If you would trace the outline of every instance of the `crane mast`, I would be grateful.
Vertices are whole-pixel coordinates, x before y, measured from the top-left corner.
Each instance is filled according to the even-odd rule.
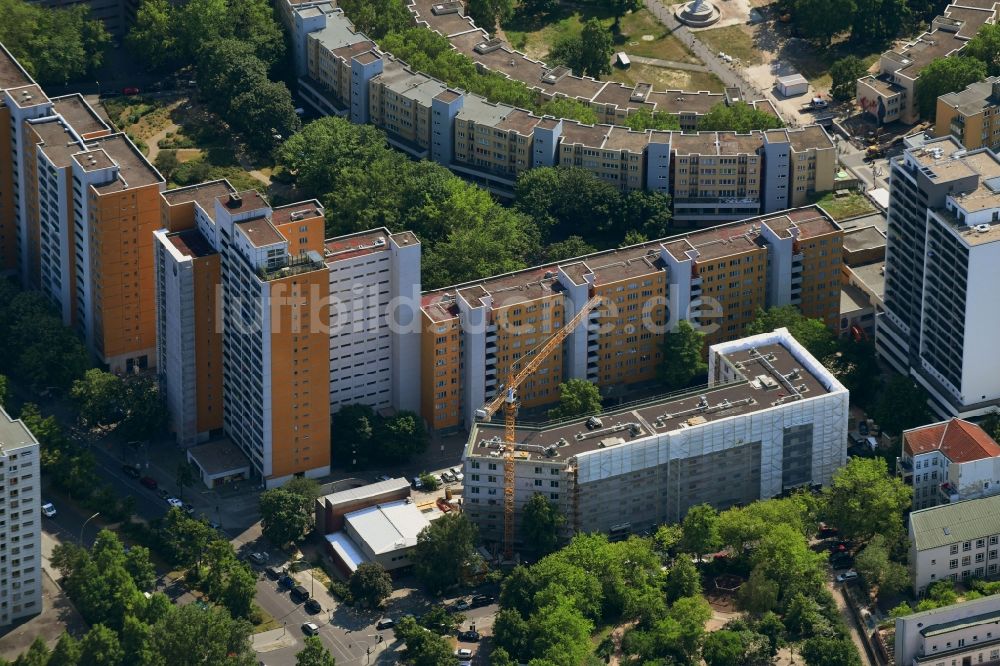
[[[505,423],[503,459],[504,467],[504,557],[509,560],[513,555],[515,492],[515,472],[516,468],[514,455],[516,442],[517,389],[541,364],[577,327],[601,301],[601,296],[592,296],[567,324],[555,333],[545,342],[531,353],[531,357],[523,367],[515,373],[512,367],[502,392],[476,412],[477,419],[487,421],[503,406]]]

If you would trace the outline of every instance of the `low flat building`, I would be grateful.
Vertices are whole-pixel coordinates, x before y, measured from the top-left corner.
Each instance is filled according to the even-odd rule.
[[[992,495],[1000,491],[1000,447],[980,426],[961,419],[954,418],[950,420],[904,431],[901,456],[897,462],[897,474],[913,488],[913,509],[919,509]]]
[[[955,581],[996,577],[1000,561],[1000,496],[995,496],[941,505],[911,512],[909,520],[909,537],[910,545],[909,562],[914,590],[921,597],[931,583],[943,580]]]
[[[895,619],[895,663],[901,666],[970,666],[974,664],[992,665],[1000,662],[1000,596],[994,595],[913,614]]]
[[[942,95],[938,98],[934,131],[935,136],[953,135],[967,150],[986,148],[996,151],[1000,146],[1000,85],[1000,77],[991,77],[981,81],[972,83],[963,90]]]
[[[407,497],[406,499],[370,506],[344,515],[344,529],[327,535],[328,552],[339,572],[347,577],[363,563],[368,562],[378,563],[388,571],[404,568],[410,565],[408,554],[416,544],[419,533],[430,524],[429,518]]]
[[[702,388],[599,415],[595,421],[586,416],[538,426],[519,421],[516,432],[515,463],[515,516],[535,493],[540,493],[566,515],[565,534],[598,531],[618,536],[682,519],[690,507],[704,502],[722,508],[774,496],[792,488],[829,484],[835,471],[846,462],[848,391],[784,329],[714,345],[709,350],[709,384]],[[502,455],[504,423],[495,421],[473,426],[464,453],[464,508],[485,539],[499,540],[503,531],[504,463]]]
[[[382,503],[391,502],[410,497],[410,486],[405,478],[396,478],[329,494],[317,499],[315,507],[315,520],[317,533],[328,534],[343,529],[345,514]]]
[[[210,489],[226,483],[249,479],[251,474],[251,465],[248,459],[237,446],[227,439],[219,440],[191,447],[186,450],[187,461],[199,471],[201,481]]]

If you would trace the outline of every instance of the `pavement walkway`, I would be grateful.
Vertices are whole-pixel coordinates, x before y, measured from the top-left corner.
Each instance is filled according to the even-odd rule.
[[[706,72],[712,71],[704,65],[700,65],[675,61],[628,54],[629,60],[642,64],[646,64],[659,67],[689,71]]]
[[[297,642],[294,636],[288,632],[286,627],[279,628],[255,634],[251,638],[253,649],[259,654],[294,646]]]

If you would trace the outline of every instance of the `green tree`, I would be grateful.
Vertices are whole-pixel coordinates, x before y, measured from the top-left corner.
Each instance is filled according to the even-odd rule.
[[[964,89],[970,84],[986,77],[987,67],[985,63],[975,58],[955,55],[934,60],[922,69],[916,85],[915,96],[920,116],[924,119],[934,121],[936,114],[937,98],[942,95]]]
[[[311,517],[308,508],[304,506],[301,496],[282,488],[273,488],[262,493],[259,500],[259,507],[262,520],[262,529],[265,536],[275,544],[283,545],[296,542],[304,535],[310,524]]]
[[[0,375],[0,406],[4,406],[8,404],[11,396],[11,392],[9,386],[9,381],[7,377],[3,375]]]
[[[403,652],[405,659],[414,666],[439,666],[452,662],[454,658],[450,645],[444,638],[420,626],[412,616],[405,616],[396,623],[394,630],[396,637],[404,641],[407,646]]]
[[[776,582],[780,591],[779,604],[785,604],[794,594],[801,593],[811,597],[816,596],[823,587],[825,575],[823,556],[811,550],[805,537],[789,525],[778,524],[773,526],[760,540],[752,554],[751,561],[753,565],[765,579]]]
[[[335,666],[335,660],[317,636],[308,636],[304,638],[305,645],[303,649],[296,654],[296,666]]]
[[[80,653],[79,666],[117,666],[122,663],[126,656],[120,645],[117,634],[111,629],[101,624],[96,624],[85,634],[80,643]]]
[[[824,507],[823,512],[828,522],[836,526],[846,538],[868,540],[878,533],[892,542],[903,535],[903,513],[910,505],[912,490],[898,478],[889,476],[886,461],[882,458],[855,458],[835,473],[831,484],[823,490]]]
[[[779,596],[779,584],[768,577],[763,568],[754,568],[747,581],[740,589],[738,595],[739,607],[755,615],[761,615],[773,610],[777,607]]]
[[[380,564],[372,562],[366,562],[359,565],[357,569],[352,573],[348,581],[348,585],[353,599],[369,607],[378,607],[387,598],[391,595],[393,588],[391,577]]]
[[[503,647],[498,647],[490,654],[490,666],[516,666],[517,662],[512,659],[507,651]],[[540,0],[546,2],[555,1],[553,0]]]
[[[180,606],[170,606],[167,613],[153,624],[149,642],[150,648],[158,657],[157,666],[197,666],[203,664],[217,664],[221,666],[253,666],[257,661],[250,642],[252,627],[246,620],[232,618],[225,609],[217,607],[203,609],[194,604]]]
[[[660,379],[668,390],[675,390],[687,387],[696,378],[707,372],[708,367],[704,359],[704,334],[694,329],[687,320],[681,319],[673,330],[665,334],[662,348],[664,356],[659,368]]]
[[[736,102],[729,104],[721,101],[698,119],[697,127],[698,131],[733,131],[741,133],[746,133],[755,130],[762,130],[780,128],[785,125],[780,118],[774,115],[758,109],[745,102]]]
[[[597,249],[585,241],[579,236],[573,235],[564,240],[549,244],[543,250],[543,255],[539,260],[543,262],[556,262],[579,257],[596,252]]]
[[[36,637],[29,647],[27,651],[18,656],[13,666],[47,666],[50,656],[49,650],[44,640],[40,637]]]
[[[285,137],[290,136],[300,128],[301,124],[290,92],[285,83],[273,81],[263,78],[258,78],[251,81],[248,86],[230,100],[227,117],[230,122],[244,133],[249,142],[256,148],[271,150]]]
[[[385,420],[382,424],[374,451],[375,456],[380,460],[392,463],[403,463],[425,451],[429,443],[429,436],[423,421],[418,414],[408,411],[401,411],[394,416]]]
[[[558,666],[574,666],[581,663],[593,649],[589,639],[593,628],[593,623],[582,615],[567,599],[562,598],[550,605],[542,608],[534,615],[531,623],[529,643],[532,655]]]
[[[433,606],[418,618],[418,623],[423,627],[440,635],[448,635],[455,632],[465,620],[465,616],[460,613],[451,612],[443,605],[439,604]]]
[[[834,36],[848,29],[853,23],[856,10],[855,0],[791,0],[791,12],[796,30],[802,36],[816,42],[821,46],[828,46]]]
[[[475,21],[476,25],[484,29],[488,32],[493,32],[499,23],[506,21],[514,12],[514,0],[469,0],[467,7],[470,17]]]
[[[884,432],[896,435],[900,434],[905,430],[927,424],[935,419],[928,405],[928,396],[925,390],[910,378],[896,374],[888,383],[877,399],[872,414]]]
[[[351,19],[357,29],[374,39],[380,40],[388,34],[404,31],[412,25],[412,16],[407,9],[405,3],[394,0],[341,0],[337,3]]]
[[[790,334],[816,358],[822,360],[836,351],[836,340],[832,331],[819,319],[806,318],[794,305],[772,307],[766,310],[758,310],[754,319],[747,327],[745,332],[747,336],[770,332],[782,327],[787,328]]]
[[[701,593],[701,576],[688,554],[681,554],[674,562],[668,571],[665,579],[664,592],[669,603],[673,603],[681,598],[695,596]]]
[[[463,570],[475,556],[474,546],[477,529],[463,514],[449,513],[431,523],[418,534],[417,542],[410,556],[416,575],[431,592],[437,594],[459,582]]]
[[[167,0],[143,0],[136,13],[136,19],[126,38],[126,44],[133,55],[144,59],[150,68],[157,69],[177,57],[177,50],[176,38],[173,31],[173,8]]]
[[[962,55],[973,58],[986,64],[988,76],[1000,76],[1000,25],[987,23],[981,27],[973,38],[967,42],[962,51]]]
[[[611,57],[614,50],[614,41],[612,33],[596,18],[591,18],[585,23],[579,36],[567,36],[557,41],[548,55],[553,63],[563,64],[571,68],[576,74],[590,76],[597,78],[604,74],[611,72]]]
[[[234,618],[250,618],[256,589],[256,576],[246,564],[237,561],[232,563],[227,572],[227,577],[221,600],[225,607]]]
[[[139,545],[133,545],[126,554],[125,561],[125,567],[140,591],[151,591],[154,586],[156,578],[156,569],[150,558],[150,552],[147,547]]]
[[[867,74],[867,69],[862,61],[857,56],[849,55],[834,62],[830,67],[830,75],[832,80],[831,95],[835,100],[844,101],[853,99],[856,93],[856,80]]]
[[[586,380],[578,379],[570,379],[560,384],[559,389],[560,400],[558,406],[549,410],[549,417],[555,419],[561,419],[590,414],[599,414],[601,410],[601,398],[599,389],[596,385]]]
[[[178,508],[171,508],[163,519],[159,531],[167,555],[174,563],[184,567],[189,567],[200,563],[210,543],[218,539],[218,535],[203,521],[191,518]]]
[[[878,595],[893,595],[905,589],[909,583],[909,575],[906,566],[892,560],[890,556],[890,545],[882,534],[875,534],[856,557],[855,568],[867,586]]]
[[[655,112],[642,108],[628,116],[624,121],[624,125],[635,131],[643,131],[651,129],[656,130],[666,130],[681,131],[679,117],[673,114],[662,112]]]
[[[125,389],[123,399],[123,419],[119,424],[117,430],[124,439],[131,440],[148,440],[163,431],[167,422],[167,410],[159,390],[159,383],[152,377],[145,376],[132,378],[125,382]]]
[[[81,657],[81,648],[79,643],[69,632],[64,632],[60,636],[56,645],[53,649],[46,666],[77,666]]]
[[[708,666],[746,666],[743,642],[739,633],[726,630],[720,630],[709,634],[706,638],[703,647],[702,656]]]
[[[690,508],[682,521],[683,538],[682,536],[681,546],[684,550],[695,554],[700,560],[704,554],[711,552],[720,545],[718,529],[718,513],[715,508],[707,504],[701,504]]]
[[[906,0],[854,0],[856,7],[851,34],[852,40],[881,44],[897,36],[909,19],[909,10]]]
[[[227,4],[225,0],[190,0],[172,12],[171,28],[176,37],[177,48],[180,56],[183,60],[190,62],[200,55],[204,47],[221,38],[230,36],[227,21]]]
[[[565,518],[556,505],[548,500],[542,493],[534,493],[525,506],[521,520],[521,527],[526,543],[530,544],[536,553],[543,555],[553,552],[558,547]]]
[[[814,637],[805,641],[802,647],[802,655],[808,666],[861,666],[862,662],[856,648],[851,640],[847,638]]]
[[[517,610],[502,607],[496,616],[493,628],[494,642],[498,649],[503,649],[517,663],[525,663],[529,658],[529,641],[530,629],[528,623]]]
[[[337,413],[332,416],[331,425],[332,459],[338,464],[353,469],[357,464],[366,465],[368,456],[368,449],[375,433],[374,426],[378,417],[370,406],[358,404],[344,405]]]

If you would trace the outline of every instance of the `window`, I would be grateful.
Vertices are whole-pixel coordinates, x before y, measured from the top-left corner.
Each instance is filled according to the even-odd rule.
[[[954,555],[958,553],[958,546],[957,544],[953,544],[950,548],[950,554]]]
[[[958,560],[956,559],[951,559],[949,563],[949,569],[953,570],[958,568]]]

